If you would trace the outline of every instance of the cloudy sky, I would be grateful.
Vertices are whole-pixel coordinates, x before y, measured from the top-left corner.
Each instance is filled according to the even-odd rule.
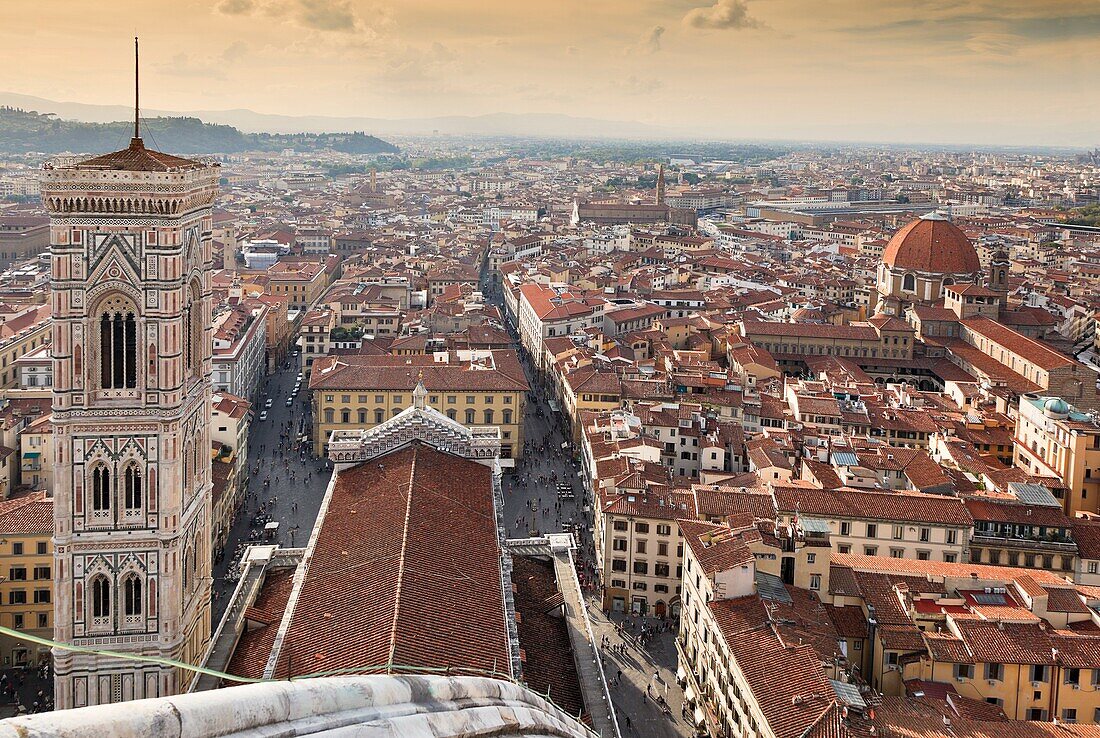
[[[121,104],[129,102],[131,36],[142,36],[143,105],[174,110],[245,108],[268,113],[406,117],[503,112],[568,114],[637,121],[728,138],[1097,145],[1100,133],[1100,0],[478,0],[0,0],[0,89],[64,101]]]

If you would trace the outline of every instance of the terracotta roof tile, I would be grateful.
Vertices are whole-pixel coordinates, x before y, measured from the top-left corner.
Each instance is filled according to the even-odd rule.
[[[72,166],[75,169],[167,172],[179,170],[196,169],[207,167],[204,163],[147,149],[140,138],[133,138],[128,148],[82,161]]]
[[[460,667],[511,672],[510,651],[505,627],[500,552],[492,492],[491,469],[418,443],[338,473],[326,513],[317,523],[316,541],[276,671],[278,677],[342,668],[380,667],[398,671],[407,666]]]
[[[0,534],[9,535],[51,535],[54,529],[53,500],[44,491],[40,491],[0,502]]]

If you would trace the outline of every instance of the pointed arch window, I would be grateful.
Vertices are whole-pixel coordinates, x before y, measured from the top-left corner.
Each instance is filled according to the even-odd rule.
[[[110,472],[106,465],[101,464],[95,467],[92,472],[92,508],[94,513],[104,513],[110,510],[111,504],[111,495]]]
[[[123,594],[124,616],[140,616],[143,610],[142,589],[142,580],[135,574],[127,577],[124,582],[123,589]]]
[[[192,454],[190,444],[185,447],[183,454],[183,487],[185,491],[191,488],[191,458]]]
[[[202,304],[200,300],[200,292],[196,283],[192,282],[189,289],[188,302],[184,315],[184,357],[185,369],[188,376],[196,378],[201,374],[203,358],[202,342],[205,338],[202,320]]]
[[[127,512],[139,510],[143,507],[143,495],[142,476],[138,467],[134,464],[130,464],[126,469],[124,475],[124,507]]]
[[[104,389],[134,389],[137,385],[137,326],[136,313],[133,307],[120,298],[108,300],[100,314],[99,322],[100,386]]]
[[[193,553],[189,547],[185,553],[183,563],[182,572],[183,592],[185,593],[190,591],[191,587],[191,576]]]
[[[91,585],[92,613],[93,618],[109,618],[111,614],[111,598],[110,583],[107,577],[103,575],[99,575],[93,578]]]

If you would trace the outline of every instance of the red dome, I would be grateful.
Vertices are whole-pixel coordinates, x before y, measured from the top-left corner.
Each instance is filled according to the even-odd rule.
[[[894,234],[883,252],[883,263],[895,270],[910,270],[943,274],[969,274],[981,272],[981,265],[977,252],[964,232],[945,219],[927,216],[911,222]]]

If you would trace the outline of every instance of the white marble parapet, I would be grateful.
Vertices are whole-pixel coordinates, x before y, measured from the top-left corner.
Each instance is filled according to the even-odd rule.
[[[457,738],[461,736],[494,736],[498,738],[593,738],[594,733],[549,702],[525,688],[507,681],[478,677],[381,675],[338,677],[271,682],[168,697],[30,715],[0,721],[0,738],[208,738],[255,738],[259,736],[342,738]]]
[[[339,468],[364,462],[391,452],[415,441],[421,441],[443,451],[467,458],[491,463],[499,457],[501,445],[501,432],[498,426],[465,426],[430,408],[408,408],[392,418],[372,428],[359,430],[338,430],[331,433],[328,444],[328,456]]]

